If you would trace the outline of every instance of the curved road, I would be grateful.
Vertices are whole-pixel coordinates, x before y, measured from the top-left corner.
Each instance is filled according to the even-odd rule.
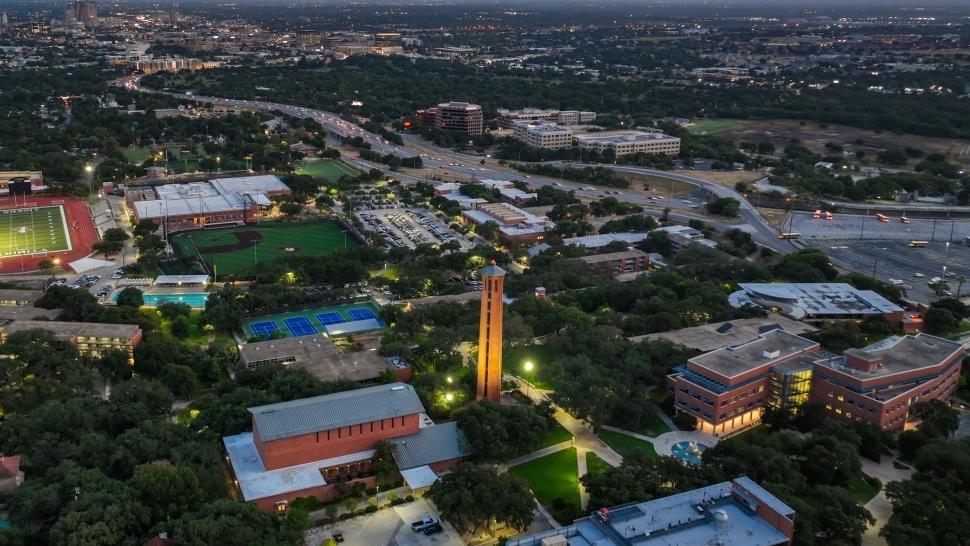
[[[328,131],[343,137],[359,137],[371,145],[371,149],[383,155],[388,153],[403,157],[421,156],[425,167],[451,177],[473,179],[510,179],[512,175],[534,188],[550,185],[573,191],[578,195],[591,198],[614,197],[624,202],[655,207],[661,205],[686,212],[704,203],[678,199],[657,200],[637,192],[608,189],[592,189],[587,185],[562,179],[558,180],[490,167],[482,164],[483,158],[439,147],[409,134],[402,135],[406,146],[396,145],[345,120],[335,113],[304,107],[261,101],[229,99],[181,93],[167,93],[181,99],[227,107],[233,107],[266,112],[280,112],[290,116],[313,119]],[[569,166],[603,166],[617,171],[666,178],[692,184],[715,196],[734,198],[741,203],[740,215],[743,223],[729,224],[707,221],[720,231],[736,228],[747,230],[756,242],[784,253],[797,249],[790,242],[777,239],[777,230],[767,222],[743,196],[733,189],[693,177],[662,171],[631,166],[570,163]],[[129,76],[115,81],[116,85],[136,91],[149,93],[157,91],[140,86],[140,76]],[[384,167],[358,159],[351,159],[353,165],[366,169]],[[433,181],[396,172],[395,177],[410,181]],[[689,215],[671,214],[676,219],[690,219]]]

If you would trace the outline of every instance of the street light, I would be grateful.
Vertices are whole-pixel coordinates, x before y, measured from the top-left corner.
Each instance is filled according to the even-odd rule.
[[[531,361],[525,361],[523,364],[523,369],[527,374],[532,372],[534,368],[534,363]],[[528,379],[525,380],[527,387],[527,397],[531,398],[530,393],[531,395],[531,385]]]
[[[447,392],[445,396],[445,400],[450,403],[451,402],[454,400],[454,394],[450,392]]]
[[[85,165],[84,169],[87,174],[89,174],[93,173],[94,168],[93,167],[91,164],[86,164],[88,165]]]

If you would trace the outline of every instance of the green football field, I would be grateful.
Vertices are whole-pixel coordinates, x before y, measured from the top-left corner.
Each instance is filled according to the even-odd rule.
[[[213,273],[217,275],[233,274],[246,276],[253,273],[256,264],[287,256],[322,256],[356,244],[351,236],[345,235],[338,224],[328,221],[312,221],[308,222],[265,222],[260,225],[252,225],[221,229],[202,230],[180,233],[172,235],[172,243],[184,254],[202,257],[210,266]]]
[[[38,254],[47,252],[64,251],[71,249],[63,207],[59,205],[51,206],[0,210],[0,256],[10,256]]]
[[[324,178],[331,182],[335,182],[345,175],[353,177],[361,173],[360,172],[339,160],[323,159],[318,161],[306,162],[301,162],[296,169],[296,173],[309,175],[315,178]]]

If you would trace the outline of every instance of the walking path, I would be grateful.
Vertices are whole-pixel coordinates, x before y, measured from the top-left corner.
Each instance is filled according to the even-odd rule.
[[[712,447],[717,444],[718,438],[708,434],[697,431],[687,431],[673,430],[655,437],[648,436],[620,428],[607,425],[603,425],[604,429],[626,435],[652,444],[659,455],[664,456],[673,456],[672,447],[676,444],[682,442],[692,442],[703,445],[708,447]]]
[[[500,473],[505,472],[512,467],[520,465],[565,449],[573,446],[573,440],[567,440],[548,447],[537,450],[528,454],[520,456],[505,462],[497,467]]]
[[[884,546],[888,543],[878,534],[892,516],[892,506],[885,494],[885,486],[892,481],[902,481],[910,478],[914,471],[910,469],[897,469],[893,464],[896,453],[892,456],[883,456],[881,462],[877,463],[865,458],[861,459],[863,472],[867,475],[878,478],[883,486],[879,493],[868,502],[864,506],[876,520],[874,524],[869,526],[863,535],[862,546]]]

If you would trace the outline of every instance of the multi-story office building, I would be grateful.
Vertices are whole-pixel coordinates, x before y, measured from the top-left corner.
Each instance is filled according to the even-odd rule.
[[[935,399],[947,399],[955,392],[959,379],[964,352],[962,344],[925,334],[919,334],[914,336],[892,337],[864,348],[845,350],[844,356],[819,361],[815,364],[812,385],[811,400],[823,404],[832,416],[847,421],[866,421],[885,430],[896,431],[903,429],[907,421],[917,417],[915,412],[919,402]]]
[[[420,110],[415,114],[419,123],[445,130],[466,133],[472,135],[482,134],[484,128],[482,110],[480,105],[463,102],[455,102],[439,103],[436,107]]]
[[[818,343],[776,328],[754,340],[737,346],[726,347],[691,358],[683,366],[678,366],[670,377],[674,392],[675,410],[685,412],[697,418],[697,429],[709,434],[724,435],[758,424],[767,404],[788,409],[806,401],[799,392],[791,392],[792,398],[769,399],[774,394],[783,395],[790,391],[771,388],[774,383],[793,383],[801,386],[797,379],[785,379],[788,375],[800,373],[807,369],[810,377],[812,366],[821,347]]]
[[[626,273],[635,273],[645,271],[650,268],[650,261],[649,254],[639,250],[626,250],[628,251],[612,252],[608,253],[591,255],[578,258],[578,260],[598,270],[603,271],[611,275],[616,275]]]
[[[613,150],[617,156],[629,155],[637,153],[652,154],[677,155],[680,151],[680,139],[660,132],[628,131],[607,131],[596,133],[588,133],[577,135],[574,138],[578,147],[583,150],[597,151],[602,154],[608,150]]]
[[[513,137],[531,147],[545,149],[563,149],[572,147],[573,132],[569,128],[561,126],[555,123],[543,121],[516,121],[513,127]]]
[[[569,525],[532,535],[509,539],[505,546],[666,546],[679,545],[758,546],[781,546],[790,544],[794,531],[795,511],[745,475],[732,480],[640,503],[632,503],[611,508],[603,508]]]
[[[501,128],[513,128],[516,122],[522,121],[529,122],[543,121],[563,125],[573,125],[591,123],[596,120],[596,112],[571,110],[563,111],[551,109],[524,108],[519,110],[498,109],[496,121]]]
[[[847,349],[842,356],[820,353],[820,344],[779,329],[761,334],[756,340],[715,350],[690,359],[668,378],[674,392],[675,410],[695,416],[699,430],[716,435],[730,434],[759,423],[765,407],[796,413],[809,400],[823,405],[833,417],[848,421],[865,421],[888,431],[902,430],[908,421],[918,418],[917,407],[919,402],[950,397],[955,391],[965,350],[961,344],[924,334],[912,336],[895,336],[861,349]]]
[[[413,490],[425,487],[435,480],[435,472],[441,472],[455,465],[470,452],[467,441],[454,422],[436,425],[428,418],[414,388],[401,382],[250,408],[253,431],[223,438],[241,497],[261,509],[285,511],[289,502],[299,497],[313,496],[325,501],[334,497],[337,484],[375,486],[377,477],[372,468],[378,445],[386,441],[395,445],[394,459],[404,479]]]
[[[129,354],[129,361],[133,364],[133,350],[140,344],[142,337],[142,331],[137,325],[35,320],[15,320],[0,326],[0,342],[4,342],[8,336],[16,332],[38,329],[45,330],[52,332],[56,338],[70,343],[76,346],[80,354],[98,357],[111,349],[121,350]]]

